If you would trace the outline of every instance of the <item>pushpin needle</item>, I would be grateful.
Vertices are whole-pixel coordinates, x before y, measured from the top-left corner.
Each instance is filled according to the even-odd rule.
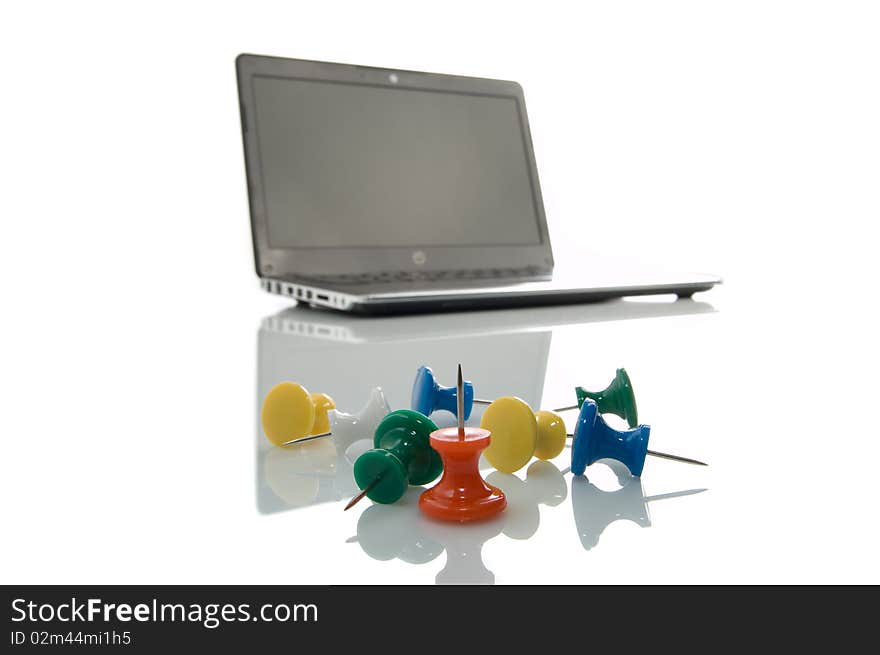
[[[352,507],[365,497],[379,482],[381,480],[381,476],[377,476],[373,481],[348,503],[345,507],[343,511],[346,511]]]
[[[295,444],[309,441],[320,438],[331,436],[332,432],[327,432],[320,434],[316,435],[312,435],[305,437],[294,439],[281,443],[281,446],[287,446]]]
[[[647,450],[647,454],[660,458],[701,466],[708,466],[707,463],[694,459],[676,455],[650,450]],[[574,438],[574,434],[568,434],[567,437]]]
[[[581,409],[578,404],[573,405],[557,408],[551,410],[553,413],[557,413],[565,411]],[[472,401],[475,403],[489,405],[493,402],[488,400],[482,399],[476,399],[476,398]]]
[[[647,450],[647,454],[657,457],[701,466],[708,466],[708,464],[698,460],[656,451]]]
[[[456,391],[457,407],[457,413],[458,437],[460,441],[463,441],[465,437],[464,424],[464,391],[461,365],[459,362],[457,372],[457,387]]]

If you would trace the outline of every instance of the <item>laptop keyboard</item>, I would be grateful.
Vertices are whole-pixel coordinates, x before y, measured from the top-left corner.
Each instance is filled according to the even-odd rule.
[[[300,281],[317,285],[353,285],[404,282],[467,281],[478,280],[495,280],[513,278],[533,278],[541,275],[543,271],[536,267],[526,267],[524,268],[506,268],[441,271],[411,271],[377,272],[357,274],[346,274],[319,276],[296,276]]]

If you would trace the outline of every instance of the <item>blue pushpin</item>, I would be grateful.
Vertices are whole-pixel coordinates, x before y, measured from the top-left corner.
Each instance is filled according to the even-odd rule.
[[[582,475],[587,466],[600,459],[610,459],[619,461],[627,467],[633,476],[641,476],[646,456],[650,455],[696,465],[707,466],[704,462],[674,455],[648,450],[648,443],[651,426],[643,425],[627,430],[619,431],[608,426],[598,411],[598,405],[592,400],[586,398],[580,410],[575,429],[572,450],[571,469],[574,475]]]
[[[457,409],[456,386],[446,387],[438,383],[431,368],[422,364],[418,370],[412,390],[411,408],[427,417],[437,410],[447,410],[458,418]],[[489,405],[491,401],[474,398],[473,384],[469,381],[463,381],[463,406],[464,420],[468,420],[470,416],[474,402]]]

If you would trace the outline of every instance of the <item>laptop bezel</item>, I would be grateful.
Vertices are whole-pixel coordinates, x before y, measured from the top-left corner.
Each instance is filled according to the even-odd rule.
[[[531,269],[537,276],[552,272],[553,258],[522,87],[516,82],[304,60],[242,54],[236,58],[236,66],[256,272],[261,277],[284,278],[372,273],[392,271],[411,272],[426,271]],[[429,90],[512,97],[517,101],[540,238],[540,244],[524,246],[436,246],[426,243],[414,247],[392,248],[271,248],[269,243],[259,159],[253,79],[258,76],[269,76]]]

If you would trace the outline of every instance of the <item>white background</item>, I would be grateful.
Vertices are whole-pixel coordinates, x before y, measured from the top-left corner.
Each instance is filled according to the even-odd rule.
[[[566,508],[547,513],[536,536],[525,543],[495,538],[483,553],[498,582],[878,582],[875,468],[880,450],[877,422],[876,220],[880,211],[880,9],[871,2],[762,2],[475,3],[116,3],[8,2],[0,11],[0,273],[3,315],[0,344],[0,498],[4,536],[0,543],[0,580],[5,583],[110,583],[431,582],[440,566],[373,561],[345,540],[353,534],[358,514],[325,505],[268,516],[257,513],[254,495],[255,343],[260,320],[288,304],[259,291],[253,270],[233,58],[245,52],[517,80],[524,88],[555,256],[574,260],[585,249],[635,255],[724,276],[726,285],[702,296],[718,313],[627,323],[600,331],[608,345],[594,384],[625,355],[640,373],[639,402],[656,427],[657,444],[711,460],[707,471],[650,461],[643,480],[653,494],[697,485],[710,491],[653,509],[652,529],[616,523],[585,560]],[[555,333],[544,392],[549,403],[581,378],[574,369],[591,356],[579,351],[576,326]]]

